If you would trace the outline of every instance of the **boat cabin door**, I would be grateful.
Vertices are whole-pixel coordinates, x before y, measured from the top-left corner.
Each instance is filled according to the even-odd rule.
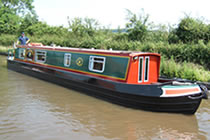
[[[138,75],[138,81],[139,83],[148,82],[149,78],[149,72],[150,68],[149,67],[150,57],[148,56],[141,56],[140,58],[139,56],[139,60]]]
[[[160,65],[160,56],[156,55],[151,55],[145,56],[147,55],[143,56],[145,55],[141,56],[139,56],[138,63],[138,84],[147,84],[154,83],[158,81]]]

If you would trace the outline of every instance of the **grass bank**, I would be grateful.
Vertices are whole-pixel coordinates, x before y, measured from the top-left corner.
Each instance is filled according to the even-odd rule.
[[[175,61],[173,57],[171,59],[167,59],[164,57],[161,58],[160,75],[168,76],[167,77],[171,78],[175,77],[179,78],[186,79],[194,81],[209,82],[210,82],[210,71],[206,69],[202,66],[197,64],[186,62],[179,62],[181,63],[175,62]]]
[[[0,46],[0,55],[7,55],[9,49],[13,49],[12,48],[11,46]]]

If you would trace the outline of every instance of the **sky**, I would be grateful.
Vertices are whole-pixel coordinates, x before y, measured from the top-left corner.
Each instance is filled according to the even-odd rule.
[[[84,18],[92,18],[97,20],[101,26],[112,28],[124,28],[127,22],[126,18],[128,14],[126,10],[127,8],[131,11],[136,14],[140,14],[142,10],[140,9],[144,9],[144,13],[149,14],[149,22],[153,22],[156,25],[160,24],[167,25],[175,25],[179,23],[181,19],[188,15],[194,18],[199,18],[203,20],[208,24],[210,24],[210,0],[34,0],[34,4],[36,12],[40,20],[50,25],[57,26],[63,26],[68,27],[68,22],[67,17],[73,19],[77,17]]]

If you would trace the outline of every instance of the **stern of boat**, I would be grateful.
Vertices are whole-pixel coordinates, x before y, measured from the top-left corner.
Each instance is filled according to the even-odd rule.
[[[177,106],[179,106],[180,110],[188,110],[189,114],[194,114],[198,108],[203,98],[208,98],[204,86],[199,85],[194,83],[190,83],[173,81],[172,83],[167,85],[163,85],[161,88],[162,90],[162,94],[160,97],[167,100],[175,99],[176,101],[174,105],[174,107]]]

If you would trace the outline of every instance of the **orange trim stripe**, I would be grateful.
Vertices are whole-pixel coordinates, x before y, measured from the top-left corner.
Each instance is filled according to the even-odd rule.
[[[174,94],[182,94],[196,92],[198,92],[201,91],[197,88],[193,88],[189,89],[166,89],[165,93],[166,95],[169,94],[169,95]]]

